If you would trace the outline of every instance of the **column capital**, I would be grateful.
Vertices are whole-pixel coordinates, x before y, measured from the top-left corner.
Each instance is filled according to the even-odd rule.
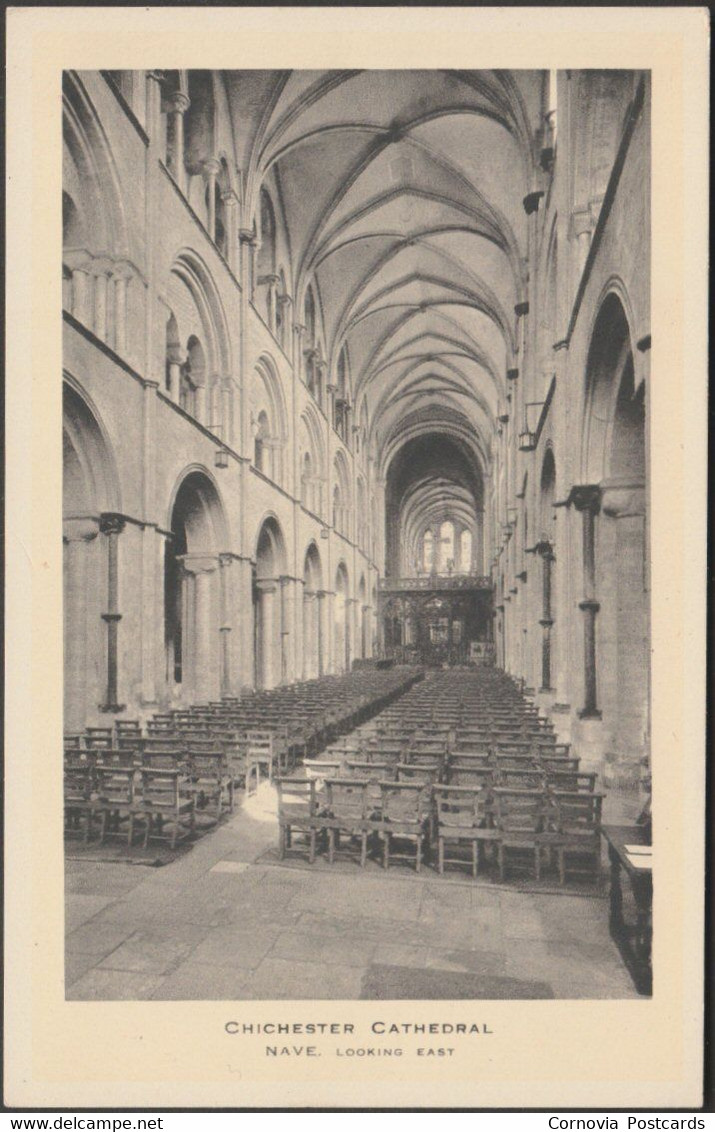
[[[278,588],[279,579],[275,578],[269,578],[265,579],[257,579],[255,583],[256,589],[261,593],[271,594],[276,592]]]
[[[191,104],[190,100],[186,94],[182,91],[175,91],[167,96],[168,105],[168,109],[172,112],[183,114],[188,110]]]
[[[234,189],[231,188],[221,191],[221,201],[228,207],[237,207],[239,203],[239,199],[237,194]]]
[[[181,562],[183,567],[186,572],[194,575],[212,573],[216,568],[218,563],[218,559],[211,555],[196,553],[190,553],[181,556],[177,556],[177,561]]]
[[[103,513],[100,517],[100,531],[104,534],[118,534],[122,532],[126,525],[126,520],[124,516],[118,513]]]
[[[526,301],[515,304],[514,311],[517,317],[526,316],[529,312],[529,301]]]
[[[255,246],[257,242],[256,234],[252,228],[248,229],[244,228],[238,230],[238,237],[241,244],[245,244],[251,246]]]
[[[63,519],[63,541],[68,542],[88,542],[95,538],[99,532],[100,528],[99,518],[93,516],[74,516]]]
[[[217,157],[206,158],[202,163],[202,173],[208,178],[218,176],[221,168],[221,164]]]
[[[278,304],[287,307],[293,302],[292,297],[286,293],[282,293],[277,296],[277,300]]]
[[[601,486],[597,484],[573,485],[566,501],[566,505],[574,505],[578,511],[590,511],[595,515],[598,511],[600,506],[601,496]]]

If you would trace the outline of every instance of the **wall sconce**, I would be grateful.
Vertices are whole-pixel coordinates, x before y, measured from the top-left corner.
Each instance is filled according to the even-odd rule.
[[[229,464],[229,457],[228,452],[224,449],[218,449],[215,453],[215,466],[218,468],[227,468]]]
[[[329,531],[327,527],[322,527],[320,533],[321,540],[322,539],[328,539],[329,537]]]

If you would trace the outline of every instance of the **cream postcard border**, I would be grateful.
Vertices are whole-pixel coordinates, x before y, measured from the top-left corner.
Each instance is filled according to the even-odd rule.
[[[75,8],[12,8],[8,15],[7,505],[6,932],[5,1103],[13,1106],[266,1107],[334,1106],[377,1107],[681,1107],[701,1104],[703,987],[705,593],[708,124],[708,12],[697,8]],[[653,664],[653,757],[655,852],[653,1000],[443,1003],[306,1002],[286,1003],[65,1002],[63,995],[63,895],[61,785],[57,760],[61,737],[61,508],[60,77],[62,69],[157,67],[645,68],[653,73],[653,343],[651,372]],[[259,1043],[226,1035],[223,1024],[237,1015],[245,1020],[353,1021],[366,1039],[371,1020],[487,1022],[494,1034],[461,1042],[457,1056],[434,1066],[412,1057],[358,1064],[326,1056],[312,1061],[266,1062]]]

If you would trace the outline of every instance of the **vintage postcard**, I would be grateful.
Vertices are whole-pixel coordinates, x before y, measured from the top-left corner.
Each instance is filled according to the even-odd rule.
[[[16,1106],[383,1107],[697,1107],[702,1099],[708,17],[703,9],[296,8],[105,9],[16,8],[9,13],[8,583],[6,1103]]]

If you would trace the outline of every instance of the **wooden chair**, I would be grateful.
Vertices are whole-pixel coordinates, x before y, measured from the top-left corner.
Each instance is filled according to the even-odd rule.
[[[380,816],[376,826],[378,834],[383,843],[383,865],[387,870],[391,856],[407,860],[413,859],[409,854],[393,852],[393,838],[415,843],[414,858],[416,872],[420,872],[423,852],[423,844],[429,817],[429,790],[422,783],[404,782],[382,782]]]
[[[146,819],[146,826],[144,843],[146,847],[150,836],[161,839],[169,840],[172,850],[180,842],[193,835],[195,828],[195,799],[188,794],[186,776],[183,771],[143,767],[141,771],[141,800],[137,811]],[[166,826],[170,827],[171,833],[165,832]]]
[[[436,805],[436,832],[438,844],[438,870],[443,875],[445,863],[464,864],[463,858],[457,857],[447,858],[444,845],[454,841],[458,845],[466,841],[471,845],[472,873],[475,880],[478,874],[480,847],[485,841],[495,841],[498,836],[497,831],[489,827],[489,816],[487,808],[487,792],[479,787],[449,786],[434,786],[433,795]]]
[[[560,884],[565,885],[567,871],[597,879],[600,871],[600,841],[601,815],[603,794],[592,792],[553,791],[553,798],[556,808],[555,831],[555,842]]]
[[[286,853],[292,846],[292,839],[294,832],[298,831],[306,836],[308,840],[309,863],[313,864],[315,860],[317,836],[323,827],[319,815],[319,802],[315,779],[283,778],[278,777],[274,780],[278,796],[279,852],[281,860],[285,858]]]
[[[341,834],[345,834],[350,838],[360,838],[360,866],[365,868],[367,852],[367,840],[370,829],[371,805],[368,792],[369,782],[355,779],[326,779],[326,826],[328,834],[328,852],[329,862],[333,864],[336,845],[339,845]]]
[[[135,772],[133,766],[126,767],[97,764],[97,791],[101,822],[100,842],[103,842],[107,834],[120,834],[122,823],[127,822],[127,845],[131,847],[133,840],[134,826],[137,809],[135,798]]]
[[[65,761],[64,770],[64,800],[65,832],[69,834],[81,832],[84,824],[84,843],[89,842],[93,820],[98,811],[97,803],[92,798],[94,782],[94,769],[88,762],[80,763],[71,758]]]
[[[274,767],[274,749],[273,736],[271,730],[248,730],[246,734],[246,740],[247,776],[256,775],[256,786],[260,780],[261,769],[265,769],[269,781],[273,779]]]
[[[197,810],[215,808],[216,821],[220,820],[225,803],[227,809],[233,812],[235,801],[233,776],[229,773],[227,762],[222,752],[207,752],[190,750],[188,754],[190,769],[190,780],[189,793],[195,798]]]
[[[537,881],[541,877],[541,852],[544,839],[544,816],[546,801],[544,792],[540,790],[524,790],[498,787],[494,789],[496,827],[499,835],[497,841],[500,880],[505,880],[506,858],[509,852],[520,854],[530,851],[533,855],[534,874]]]

